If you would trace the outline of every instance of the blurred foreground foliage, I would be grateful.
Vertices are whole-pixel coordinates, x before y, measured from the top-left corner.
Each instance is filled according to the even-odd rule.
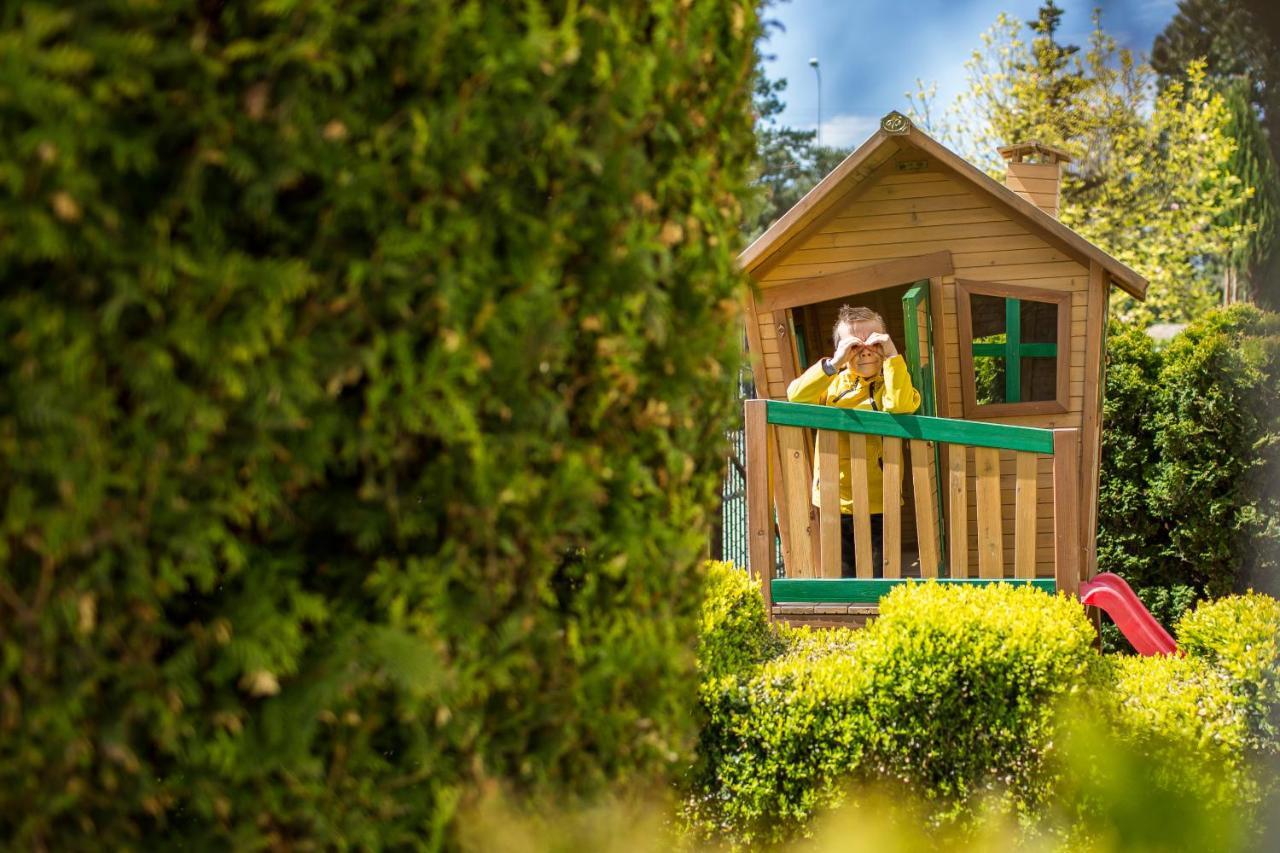
[[[157,838],[188,849],[381,848],[446,845],[471,792],[502,783],[518,793],[592,794],[609,780],[644,780],[677,767],[693,738],[699,558],[737,372],[740,277],[734,265],[753,155],[751,102],[756,10],[747,0],[557,3],[285,0],[267,3],[89,1],[8,5],[0,15],[0,797],[0,836],[21,849],[152,849]]]

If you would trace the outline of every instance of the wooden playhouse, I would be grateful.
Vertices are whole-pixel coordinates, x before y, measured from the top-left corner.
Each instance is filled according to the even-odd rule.
[[[757,287],[748,304],[747,335],[759,400],[746,402],[749,554],[775,617],[808,624],[848,624],[873,614],[880,595],[906,577],[945,578],[957,583],[1015,580],[1074,594],[1081,579],[1094,575],[1105,329],[1112,286],[1143,299],[1147,281],[1057,220],[1058,184],[1066,155],[1036,142],[1002,148],[1008,175],[1002,185],[894,113],[885,116],[878,131],[744,251],[739,260]],[[917,415],[904,416],[786,403],[786,385],[810,364],[831,352],[831,330],[841,304],[870,306],[884,316],[924,400]],[[840,580],[838,478],[839,443],[849,441],[853,483],[867,475],[866,435],[882,436],[884,484],[884,580],[871,580],[869,516],[854,503],[857,579]],[[815,463],[820,471],[820,507],[809,498]]]

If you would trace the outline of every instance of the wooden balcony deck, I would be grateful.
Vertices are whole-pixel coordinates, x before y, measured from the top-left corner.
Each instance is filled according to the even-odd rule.
[[[964,453],[953,453],[947,469],[948,513],[942,512],[942,477],[934,444],[975,449],[974,505],[976,520],[977,577],[972,582],[1019,582],[1074,595],[1078,588],[1083,555],[1077,528],[1078,430],[1051,430],[911,415],[898,415],[753,399],[746,402],[747,488],[750,562],[774,618],[802,624],[862,624],[876,614],[876,602],[889,588],[912,577],[962,583],[971,579],[968,515],[970,499]],[[866,472],[871,464],[865,436],[880,436],[883,451],[884,511],[883,520],[884,580],[872,579],[870,515],[866,498]],[[1036,578],[1037,458],[1052,457],[1052,489],[1054,578]],[[848,439],[849,475],[853,480],[856,579],[840,579],[841,555],[839,482],[839,443]],[[1016,456],[1017,488],[1012,565],[1006,565],[998,462],[1000,450]],[[913,488],[914,545],[905,547],[900,506],[905,449],[909,449]],[[773,579],[775,534],[782,538],[784,578]],[[819,507],[808,500],[814,462],[817,458]]]

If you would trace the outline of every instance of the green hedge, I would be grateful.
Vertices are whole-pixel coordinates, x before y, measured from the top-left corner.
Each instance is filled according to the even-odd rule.
[[[813,831],[815,818],[849,801],[872,805],[871,832],[895,838],[894,823],[920,825],[935,844],[963,843],[975,833],[1010,843],[1010,833],[1030,845],[1090,846],[1111,844],[1117,849],[1249,849],[1257,844],[1258,808],[1276,789],[1263,764],[1280,750],[1275,724],[1280,708],[1280,601],[1255,593],[1202,602],[1176,625],[1183,656],[1097,656],[1090,646],[1094,635],[1077,600],[1010,586],[964,589],[927,583],[901,587],[882,601],[881,617],[865,630],[772,627],[773,642],[761,639],[767,627],[758,595],[744,572],[715,565],[703,625],[716,642],[701,645],[734,666],[705,667],[702,694],[704,720],[699,759],[688,780],[685,825],[696,837],[736,845],[780,842]],[[992,822],[992,805],[1013,813]],[[832,827],[868,821],[845,816]]]
[[[997,586],[981,589],[925,584],[900,587],[882,601],[882,616],[853,640],[848,632],[793,631],[784,633],[798,648],[741,677],[721,679],[703,687],[707,713],[702,742],[702,762],[695,776],[688,820],[703,833],[739,842],[776,841],[802,831],[811,816],[840,802],[850,782],[901,785],[932,801],[935,817],[945,822],[969,811],[988,793],[1009,791],[1021,807],[1039,803],[1046,791],[1045,758],[1051,750],[1055,702],[1083,688],[1092,659],[1093,633],[1078,603],[1031,589]]]
[[[1109,688],[1095,695],[1091,715],[1105,722],[1108,730],[1093,732],[1094,743],[1073,745],[1076,772],[1095,777],[1091,783],[1064,777],[1064,800],[1075,800],[1081,818],[1133,823],[1146,835],[1146,848],[1174,845],[1195,849],[1249,849],[1257,846],[1257,809],[1275,790],[1275,780],[1267,767],[1280,748],[1275,723],[1280,707],[1280,601],[1254,593],[1202,602],[1176,624],[1177,641],[1186,656],[1109,658]],[[1098,796],[1098,778],[1126,774],[1144,790],[1139,794],[1114,789]],[[1161,821],[1132,821],[1136,803],[1167,813]],[[1080,753],[1094,752],[1090,766],[1082,766]],[[1168,830],[1162,835],[1158,824],[1163,822]],[[1142,846],[1133,840],[1121,847]]]
[[[1102,658],[1105,680],[1065,711],[1070,723],[1063,727],[1051,801],[1036,823],[1061,839],[1060,849],[1245,851],[1259,849],[1256,838],[1259,773],[1246,754],[1244,717],[1233,697],[1230,679],[1201,659],[1179,656],[1110,656]]]
[[[385,848],[441,845],[470,790],[506,784],[518,792],[594,793],[610,778],[643,781],[676,765],[692,738],[699,559],[734,401],[741,278],[734,261],[753,152],[750,80],[759,21],[745,0],[587,4],[355,0],[345,3],[87,2],[9,6],[0,17],[0,464],[0,836],[26,848],[260,847]]]
[[[1099,567],[1124,575],[1136,587],[1185,585],[1204,595],[1217,596],[1252,585],[1275,593],[1280,569],[1280,316],[1242,304],[1209,313],[1160,349],[1140,330],[1113,325],[1109,333],[1099,520]]]

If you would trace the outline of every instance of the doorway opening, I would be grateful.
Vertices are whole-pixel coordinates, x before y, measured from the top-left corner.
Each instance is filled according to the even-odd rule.
[[[834,348],[833,331],[841,306],[846,305],[866,307],[880,314],[899,353],[907,362],[917,389],[928,402],[916,414],[934,414],[932,378],[933,350],[928,318],[928,281],[891,286],[791,308],[788,312],[797,375],[819,359],[830,356]],[[908,469],[903,475],[901,517],[902,577],[921,577],[916,518],[914,478]],[[936,517],[941,520],[940,474],[936,452],[929,485],[939,505]],[[815,438],[811,432],[806,441],[811,466]],[[908,322],[913,322],[915,327],[908,329]],[[929,384],[928,393],[921,385]]]

